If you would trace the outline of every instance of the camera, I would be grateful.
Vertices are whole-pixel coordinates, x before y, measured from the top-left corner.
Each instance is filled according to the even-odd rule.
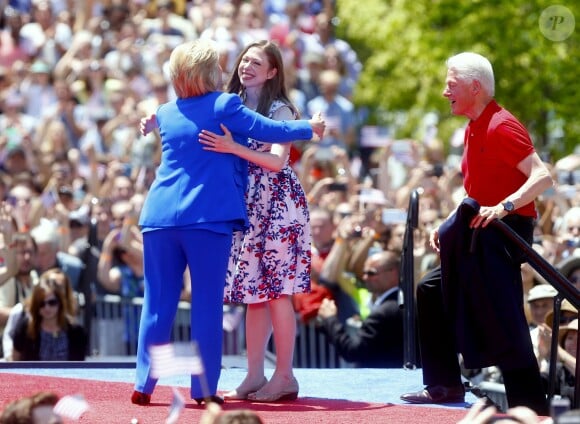
[[[444,172],[444,168],[442,164],[434,164],[431,168],[426,171],[426,175],[430,177],[435,176],[433,177],[438,177],[438,178],[442,176]]]
[[[331,191],[335,191],[346,192],[348,189],[348,187],[346,183],[338,182],[333,182],[328,185],[328,190]]]

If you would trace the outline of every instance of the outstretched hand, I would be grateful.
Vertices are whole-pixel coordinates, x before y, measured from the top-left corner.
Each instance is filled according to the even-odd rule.
[[[440,253],[439,233],[438,228],[433,228],[435,229],[431,230],[429,239],[429,243],[433,250],[434,250],[438,253]]]
[[[224,135],[220,135],[208,130],[202,130],[199,135],[199,142],[205,145],[204,150],[206,150],[224,153],[234,153],[238,145],[233,139],[231,133],[228,129],[224,124],[220,124],[221,129],[224,131]]]
[[[147,117],[142,118],[140,121],[140,133],[144,136],[151,132],[152,131],[157,127],[156,114],[152,114]]]
[[[320,141],[322,138],[325,131],[326,125],[324,120],[322,117],[321,112],[317,112],[309,121],[315,136],[312,139],[312,141]]]

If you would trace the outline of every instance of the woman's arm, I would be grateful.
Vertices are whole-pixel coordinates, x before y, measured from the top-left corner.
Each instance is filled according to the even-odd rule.
[[[223,136],[217,134],[210,131],[204,130],[199,134],[199,141],[207,147],[203,149],[223,153],[230,153],[256,164],[271,171],[280,171],[286,163],[290,150],[290,144],[273,144],[271,148],[270,152],[262,152],[253,150],[234,141],[231,133],[226,126],[222,124],[221,127],[224,132]],[[282,107],[275,112],[274,117],[275,120],[289,120],[294,119],[292,112],[288,107]]]
[[[121,274],[118,269],[112,266],[112,262],[115,248],[119,246],[116,239],[120,237],[120,229],[113,229],[105,238],[97,267],[97,279],[103,288],[110,292],[115,293],[120,292],[121,280]]]
[[[319,111],[309,120],[293,120],[277,121],[268,118],[250,109],[243,105],[238,95],[224,93],[217,98],[215,106],[216,119],[221,124],[225,124],[232,133],[234,139],[239,139],[244,140],[249,137],[261,140],[268,140],[274,142],[281,143],[292,142],[296,140],[321,140],[326,126]]]
[[[564,366],[571,374],[575,376],[576,368],[576,359],[575,357],[560,346],[558,346],[558,357]]]

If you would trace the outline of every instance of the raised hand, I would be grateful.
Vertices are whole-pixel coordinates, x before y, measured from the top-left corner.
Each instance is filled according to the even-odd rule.
[[[13,235],[18,231],[15,227],[13,218],[12,217],[12,212],[13,208],[6,202],[1,202],[0,207],[0,249],[4,249],[11,248],[12,241]]]
[[[314,114],[314,116],[309,121],[310,124],[314,133],[317,137],[313,137],[312,141],[319,141],[322,139],[324,132],[326,128],[326,124],[322,116],[321,112],[318,112]]]
[[[139,127],[140,132],[143,136],[147,135],[150,132],[157,128],[156,114],[152,114],[147,117],[142,118],[140,121],[140,129]]]

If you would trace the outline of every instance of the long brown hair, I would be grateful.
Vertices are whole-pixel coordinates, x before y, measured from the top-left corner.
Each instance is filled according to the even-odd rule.
[[[62,291],[65,301],[64,306],[65,312],[71,319],[76,317],[78,306],[70,280],[66,273],[59,268],[50,268],[41,274],[40,280],[53,281],[61,292]]]
[[[266,55],[268,59],[270,69],[277,69],[275,76],[265,82],[260,94],[258,104],[256,111],[264,116],[268,116],[271,105],[274,100],[281,100],[289,107],[297,118],[299,117],[298,109],[293,105],[289,97],[286,85],[284,68],[282,55],[278,46],[273,42],[266,40],[261,40],[250,44],[239,54],[236,60],[233,72],[227,85],[227,92],[239,94],[243,100],[245,89],[238,75],[238,69],[243,57],[248,50],[255,47],[263,51]]]
[[[61,330],[66,331],[69,323],[65,308],[64,306],[66,301],[63,292],[54,280],[40,280],[38,284],[34,286],[28,302],[28,310],[30,314],[30,318],[27,331],[28,335],[33,339],[38,339],[40,334],[42,318],[40,311],[46,298],[52,293],[59,300],[57,322]]]

